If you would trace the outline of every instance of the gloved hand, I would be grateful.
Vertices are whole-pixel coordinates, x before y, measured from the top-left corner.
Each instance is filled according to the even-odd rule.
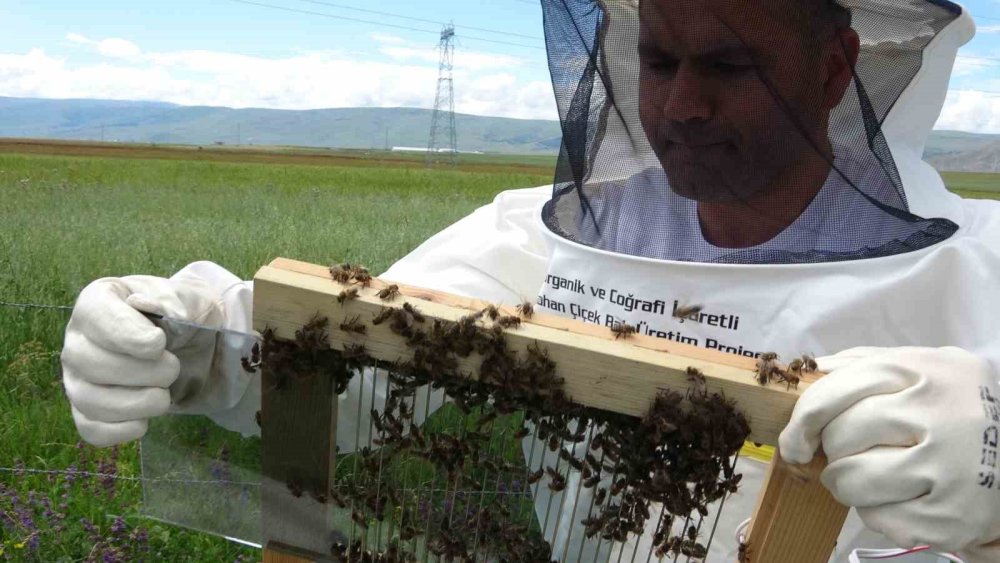
[[[1000,561],[1000,546],[987,545],[1000,539],[1000,470],[997,463],[1000,438],[1000,392],[996,374],[986,361],[958,348],[857,348],[818,361],[820,368],[828,374],[809,387],[799,399],[790,422],[779,438],[781,457],[792,463],[808,463],[821,444],[829,462],[820,479],[840,503],[855,508],[865,525],[903,547],[927,544],[938,550],[960,552],[971,561]]]
[[[218,332],[172,323],[160,329],[138,311],[148,312],[210,328],[227,328],[226,301],[233,310],[241,302],[245,319],[236,319],[239,331],[248,329],[250,291],[239,291],[242,282],[218,266],[208,262],[199,262],[191,265],[169,279],[141,275],[99,279],[86,286],[78,298],[66,330],[62,354],[63,380],[77,428],[84,440],[96,446],[108,446],[140,438],[146,432],[149,418],[172,412],[210,414],[232,407],[243,396],[251,375],[240,369],[239,348]]]

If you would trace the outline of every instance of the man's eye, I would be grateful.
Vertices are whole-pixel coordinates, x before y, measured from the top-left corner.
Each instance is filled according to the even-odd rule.
[[[714,69],[718,72],[725,74],[737,74],[747,72],[752,70],[754,66],[749,64],[735,63],[720,61],[713,64]]]
[[[647,68],[655,72],[659,72],[663,73],[676,71],[679,61],[667,59],[655,59],[653,60],[647,60],[646,63]]]

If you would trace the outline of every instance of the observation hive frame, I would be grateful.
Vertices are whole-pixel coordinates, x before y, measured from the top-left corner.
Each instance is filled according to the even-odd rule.
[[[762,386],[755,379],[756,360],[641,335],[620,339],[607,328],[537,312],[504,335],[511,349],[522,352],[534,345],[545,349],[558,369],[566,394],[577,404],[640,418],[664,388],[683,393],[690,389],[688,368],[695,367],[705,376],[705,388],[733,400],[751,423],[748,441],[775,446],[798,397],[817,375],[805,375],[798,390],[776,382]],[[262,437],[264,562],[280,563],[329,561],[330,507],[286,486],[291,475],[310,488],[327,491],[333,483],[336,457],[337,396],[333,379],[320,377],[283,382],[280,390],[267,383],[267,364],[262,389]],[[335,325],[349,318],[373,319],[388,306],[399,307],[408,302],[428,319],[452,323],[492,305],[486,302],[399,284],[398,293],[390,302],[378,296],[391,285],[374,277],[368,286],[334,281],[328,267],[278,257],[257,272],[254,279],[253,328],[259,332],[270,331],[275,338],[292,341],[300,329],[318,317],[326,317]],[[819,455],[809,466],[789,466],[775,454],[759,497],[746,538],[747,560],[774,563],[826,563],[832,552],[849,510],[835,501],[818,479],[826,461]],[[414,355],[403,339],[386,324],[369,325],[363,336],[334,328],[328,331],[328,346],[336,351],[362,343],[370,358],[392,363]],[[461,373],[476,374],[476,359],[459,360]],[[520,312],[511,306],[500,306],[500,315],[515,316]]]

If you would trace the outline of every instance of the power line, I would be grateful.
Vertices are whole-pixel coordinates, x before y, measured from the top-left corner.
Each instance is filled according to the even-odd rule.
[[[321,0],[300,0],[298,1],[319,5],[391,17],[424,23],[428,23],[445,26],[446,22],[413,17],[394,13],[354,7],[328,2]],[[455,27],[477,31],[542,41],[541,37],[534,36],[505,31],[456,24]]]
[[[362,19],[346,16],[337,15],[263,3],[250,0],[229,0],[233,2],[289,12],[367,24],[371,25],[424,33],[431,33],[435,35],[440,35],[440,30],[436,31],[401,25]],[[544,50],[543,47],[524,44],[471,36],[463,35],[464,39],[540,50]]]

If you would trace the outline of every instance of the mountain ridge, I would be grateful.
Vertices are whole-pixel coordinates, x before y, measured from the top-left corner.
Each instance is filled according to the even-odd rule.
[[[119,141],[124,142],[202,145],[216,144],[269,145],[361,149],[383,149],[387,147],[425,147],[433,110],[417,108],[339,108],[300,110],[253,108],[238,109],[212,106],[186,106],[164,102],[81,99],[52,99],[0,97],[0,137]],[[557,154],[561,145],[561,131],[558,121],[523,119],[455,114],[459,150],[514,154]],[[958,171],[1000,172],[1000,136],[952,131],[933,131],[927,145],[924,157],[939,170]]]

